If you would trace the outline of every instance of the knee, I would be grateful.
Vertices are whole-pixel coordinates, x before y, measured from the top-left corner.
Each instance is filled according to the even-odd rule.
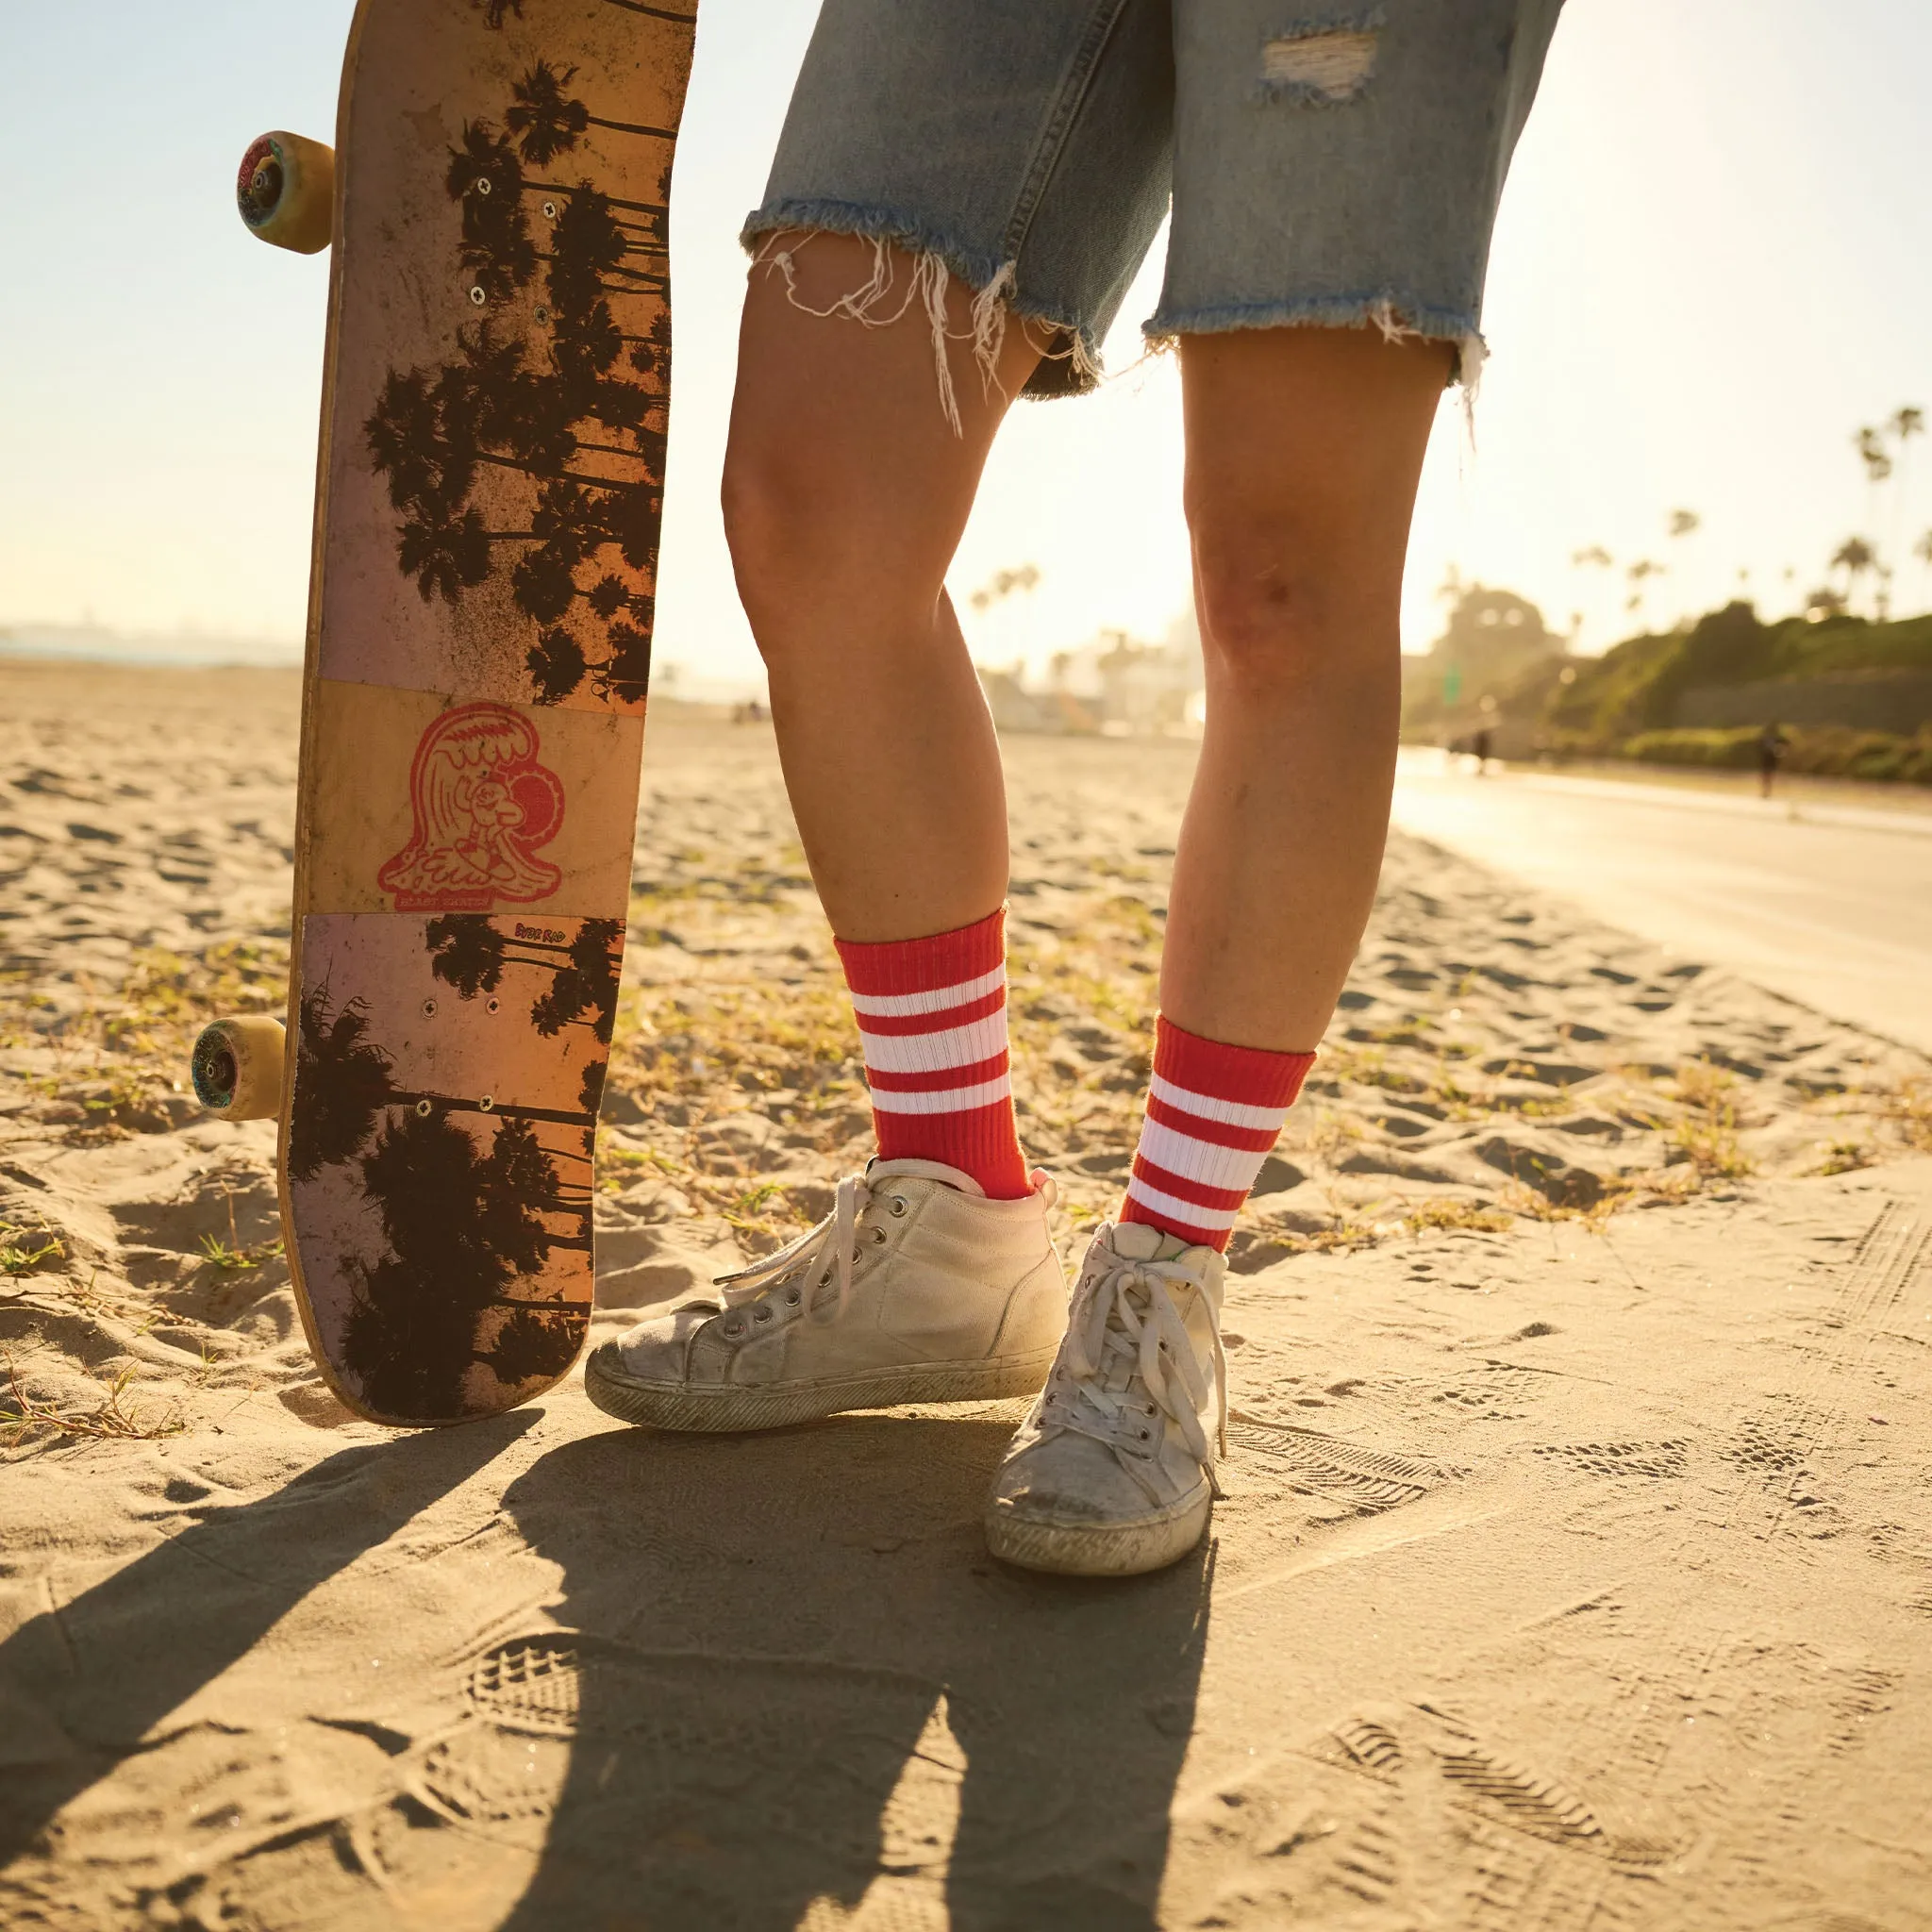
[[[825,542],[836,541],[836,532],[820,525],[812,493],[782,451],[735,435],[727,447],[721,486],[721,503],[725,537],[741,596],[760,640],[768,626],[760,620],[798,589],[809,559],[825,556]]]
[[[1291,697],[1325,685],[1394,677],[1399,664],[1399,589],[1365,584],[1321,541],[1291,531],[1205,531],[1196,521],[1193,543],[1198,620],[1209,679],[1253,702]]]
[[[883,492],[879,474],[819,459],[805,437],[744,437],[734,432],[723,470],[720,504],[739,594],[766,664],[775,669],[779,659],[820,661],[831,637],[849,652],[878,637],[902,637],[930,618],[942,590],[945,555],[924,524]]]

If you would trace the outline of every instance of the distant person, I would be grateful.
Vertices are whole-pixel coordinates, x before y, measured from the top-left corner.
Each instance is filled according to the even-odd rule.
[[[722,493],[737,583],[766,667],[784,780],[858,1011],[879,1150],[815,1231],[725,1284],[724,1307],[686,1307],[647,1320],[591,1357],[592,1399],[628,1420],[688,1430],[770,1427],[847,1408],[1042,1391],[1003,1457],[983,1519],[994,1554],[1033,1569],[1120,1575],[1174,1562],[1207,1530],[1228,1401],[1220,1313],[1229,1235],[1332,1016],[1374,898],[1396,758],[1403,563],[1418,475],[1444,385],[1475,382],[1486,262],[1503,178],[1534,95],[1561,0],[1396,0],[1315,11],[1272,0],[823,0],[762,203],[743,230],[753,257]],[[1008,1077],[1004,925],[1009,843],[998,742],[944,580],[1010,401],[1091,391],[1101,341],[1172,205],[1165,282],[1147,337],[1177,351],[1192,570],[1205,658],[1207,724],[1174,865],[1147,1108],[1125,1197],[1092,1237],[1069,1305],[1047,1222],[1055,1189],[1021,1152]],[[835,1488],[782,1506],[838,1517],[847,1503]]]
[[[1477,762],[1477,777],[1487,775],[1491,751],[1492,741],[1491,729],[1484,726],[1474,735],[1473,750]]]
[[[1757,741],[1760,796],[1769,800],[1773,795],[1775,777],[1789,749],[1790,741],[1776,722],[1766,724]]]

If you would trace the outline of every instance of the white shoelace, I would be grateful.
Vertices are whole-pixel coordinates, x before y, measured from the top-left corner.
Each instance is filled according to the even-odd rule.
[[[1219,1325],[1219,1294],[1178,1262],[1123,1258],[1084,1279],[1075,1293],[1062,1361],[1069,1378],[1060,1391],[1065,1424],[1110,1441],[1138,1379],[1160,1412],[1176,1424],[1188,1447],[1212,1476],[1218,1455],[1226,1451],[1226,1364]],[[1210,1446],[1201,1415],[1208,1403],[1206,1378],[1171,1291],[1183,1283],[1207,1299],[1210,1312],[1217,1417],[1216,1440]],[[1105,1388],[1110,1359],[1127,1365],[1127,1386],[1117,1391]]]
[[[851,1289],[860,1219],[871,1198],[871,1187],[863,1174],[854,1174],[838,1182],[833,1213],[785,1246],[742,1270],[714,1278],[727,1308],[756,1301],[781,1280],[794,1274],[814,1275],[806,1282],[806,1291],[813,1294],[827,1275],[835,1273],[838,1286],[831,1311],[841,1310]],[[817,1315],[816,1303],[810,1303],[807,1312]],[[824,1265],[829,1255],[832,1267]]]

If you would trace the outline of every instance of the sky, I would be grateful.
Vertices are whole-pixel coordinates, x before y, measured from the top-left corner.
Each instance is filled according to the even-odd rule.
[[[1471,425],[1445,397],[1418,502],[1404,603],[1404,648],[1423,650],[1441,627],[1445,576],[1516,589],[1592,651],[1628,633],[1626,565],[1657,561],[1642,615],[1658,625],[1745,590],[1773,616],[1795,607],[1852,532],[1904,549],[1932,523],[1932,436],[1914,444],[1900,488],[1872,497],[1851,439],[1904,404],[1932,405],[1932,131],[1922,91],[1932,65],[1932,10],[1920,0],[1570,0],[1503,203],[1484,316],[1491,355]],[[232,209],[234,164],[256,132],[281,125],[328,138],[351,0],[95,1],[84,8],[0,0],[0,625],[95,624],[126,633],[299,641],[305,609],[326,267],[249,239]],[[1003,432],[951,578],[976,658],[1035,665],[1111,627],[1159,638],[1188,604],[1177,384],[1171,360],[1141,360],[1137,325],[1154,307],[1158,243],[1106,349],[1112,380],[1094,397],[1017,408]],[[757,653],[733,591],[716,503],[744,273],[736,228],[757,200],[815,8],[809,0],[705,0],[673,195],[675,362],[658,653],[697,677],[754,679]],[[1035,563],[1039,587],[976,613],[964,598],[999,571]],[[1923,568],[1900,558],[1898,608],[1926,608]],[[1680,506],[1702,518],[1692,536],[1669,539],[1665,520]],[[1614,570],[1573,565],[1576,550],[1602,545]]]

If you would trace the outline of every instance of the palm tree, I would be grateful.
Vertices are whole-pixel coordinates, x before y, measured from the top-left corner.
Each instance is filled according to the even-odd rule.
[[[618,200],[582,179],[565,186],[525,173],[570,152],[591,126],[661,138],[668,130],[597,117],[570,89],[576,71],[540,60],[513,82],[500,125],[470,121],[449,153],[444,189],[460,214],[461,286],[481,314],[457,333],[458,355],[439,367],[390,371],[365,429],[368,450],[397,514],[397,560],[425,596],[457,604],[482,584],[505,579],[513,604],[531,624],[524,659],[537,701],[560,704],[585,689],[619,705],[642,702],[648,678],[666,442],[668,356],[666,210],[660,203]],[[477,478],[491,471],[527,477],[534,497],[525,529],[500,509],[501,492],[477,500]],[[488,25],[500,27],[521,0],[483,0]],[[506,323],[499,306],[514,296],[528,322]],[[630,0],[612,0],[632,11],[658,11]]]
[[[527,650],[525,661],[540,703],[558,704],[578,689],[589,673],[589,661],[579,641],[562,626],[553,626],[541,632],[537,642]]]
[[[1853,602],[1857,582],[1864,575],[1873,570],[1876,562],[1876,553],[1871,544],[1862,538],[1855,535],[1846,539],[1830,559],[1832,567],[1845,571],[1845,595],[1847,607]]]
[[[1854,438],[1855,446],[1866,468],[1868,481],[1874,485],[1884,482],[1892,474],[1892,458],[1885,449],[1882,431],[1868,425],[1859,427]]]
[[[430,510],[420,511],[403,525],[399,535],[398,560],[403,574],[414,577],[425,603],[439,591],[451,606],[458,603],[462,591],[483,583],[491,574],[490,546],[492,540],[476,509],[467,508],[458,516],[437,516]]]
[[[508,136],[497,134],[486,123],[465,124],[460,148],[451,150],[445,183],[447,194],[461,207],[462,242],[459,260],[476,277],[475,285],[487,301],[500,301],[527,286],[537,273],[538,256],[523,206],[525,179]]]
[[[1919,539],[1913,549],[1913,554],[1924,565],[1922,575],[1927,591],[1932,593],[1932,528],[1928,528]],[[1928,604],[1932,604],[1932,595],[1928,595]]]
[[[998,570],[988,582],[973,591],[969,600],[974,609],[982,611],[1017,591],[1027,592],[1037,587],[1041,574],[1036,564],[1029,562],[1017,567]]]
[[[1893,493],[1892,519],[1892,554],[1896,557],[1902,554],[1904,546],[1903,529],[1909,493],[1909,445],[1912,438],[1925,432],[1925,414],[1918,406],[1901,406],[1894,412],[1889,426],[1896,441],[1898,453],[1898,475]]]
[[[576,71],[574,66],[558,72],[541,59],[524,77],[513,84],[514,104],[505,113],[505,125],[515,138],[525,161],[543,167],[558,154],[570,151],[590,125],[671,141],[675,139],[675,130],[608,120],[590,114],[584,103],[565,92]]]
[[[1600,544],[1591,544],[1574,551],[1570,559],[1573,569],[1588,569],[1607,571],[1613,567],[1614,559],[1610,552]],[[1583,620],[1580,613],[1573,620],[1572,641],[1580,634]]]
[[[1670,510],[1667,519],[1667,534],[1673,542],[1677,542],[1694,534],[1701,526],[1701,517],[1698,512],[1684,507]],[[1683,613],[1688,618],[1690,612]]]
[[[1666,574],[1666,566],[1654,560],[1640,558],[1626,567],[1625,575],[1633,588],[1625,608],[1639,615],[1641,622],[1646,593],[1643,587],[1650,577]]]
[[[300,1181],[315,1179],[324,1166],[349,1159],[363,1146],[392,1092],[392,1068],[389,1055],[368,1037],[368,1011],[364,1001],[352,999],[339,1013],[331,1009],[326,985],[306,990],[299,1008],[296,1084],[305,1103],[292,1114],[287,1168],[291,1178]]]
[[[608,1045],[613,1028],[623,958],[625,928],[623,920],[586,920],[568,948],[568,964],[557,970],[550,991],[537,1000],[530,1012],[539,1035],[553,1038],[567,1024],[586,1023],[601,1044]]]
[[[552,1233],[543,1217],[567,1211],[553,1162],[526,1122],[502,1121],[483,1143],[443,1114],[408,1111],[387,1124],[360,1165],[364,1196],[379,1212],[387,1253],[362,1269],[345,1327],[341,1357],[371,1401],[394,1414],[448,1414],[460,1406],[462,1375],[472,1362],[491,1363],[494,1342],[508,1323],[491,1324],[494,1311],[575,1327],[566,1354],[563,1335],[553,1336],[548,1351],[538,1349],[526,1321],[516,1328],[500,1380],[528,1380],[533,1357],[568,1360],[581,1331],[582,1310],[508,1294],[516,1278],[536,1274],[554,1248],[582,1243]]]
[[[552,974],[551,982],[530,1008],[530,1019],[541,1037],[555,1037],[566,1024],[588,1023],[599,1042],[608,1045],[614,1022],[624,946],[624,922],[611,919],[585,919],[573,940],[554,943],[505,933],[501,923],[480,914],[445,914],[430,921],[425,930],[434,977],[453,987],[465,1001],[497,991],[507,967],[529,968]]]

